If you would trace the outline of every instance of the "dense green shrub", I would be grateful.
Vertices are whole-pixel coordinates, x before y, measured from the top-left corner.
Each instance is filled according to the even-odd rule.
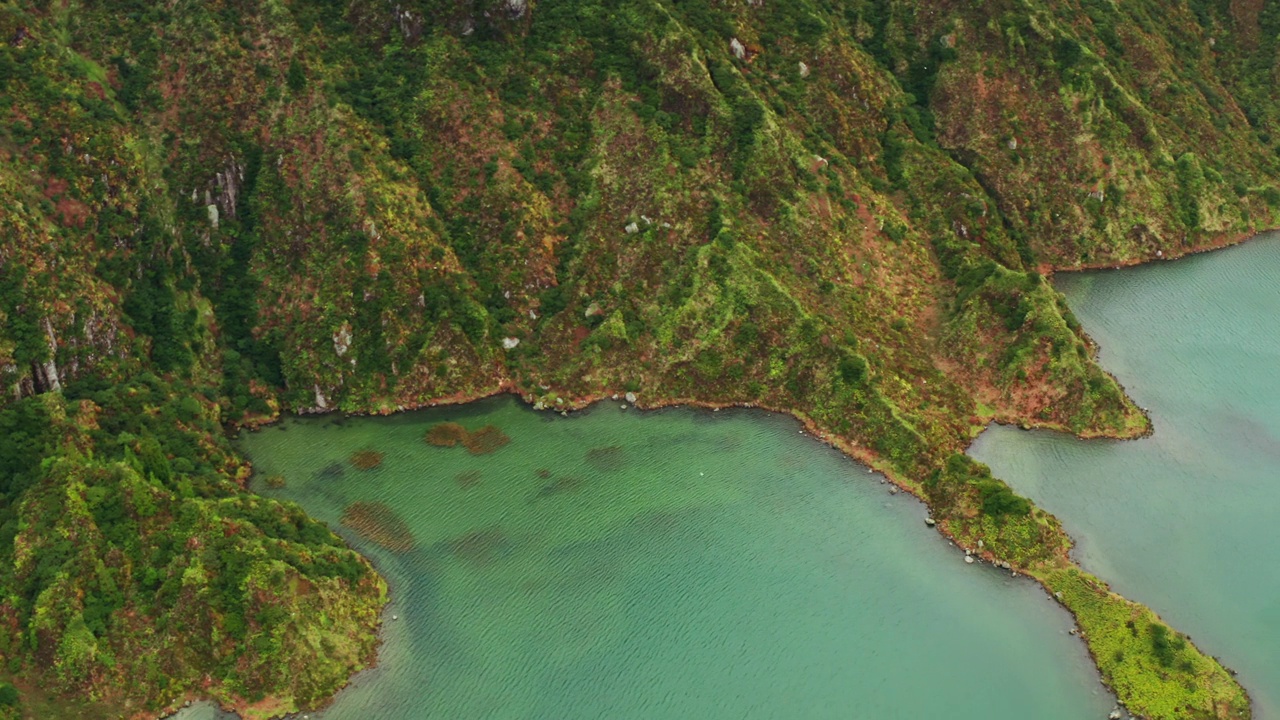
[[[1017,495],[1003,482],[994,479],[977,482],[981,499],[983,514],[995,518],[1000,518],[1005,515],[1018,516],[1027,516],[1031,510],[1031,504],[1027,499]]]

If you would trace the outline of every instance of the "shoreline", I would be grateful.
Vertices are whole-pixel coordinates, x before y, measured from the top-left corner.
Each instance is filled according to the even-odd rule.
[[[662,398],[649,403],[637,393],[636,403],[625,403],[625,392],[565,397],[564,405],[538,409],[532,393],[523,392],[509,380],[496,389],[471,396],[454,395],[447,398],[385,412],[341,413],[344,417],[373,417],[440,407],[459,406],[507,395],[515,396],[529,411],[560,414],[567,417],[571,413],[587,412],[600,403],[620,401],[640,412],[653,412],[675,408],[685,408],[707,412],[723,410],[756,410],[787,416],[800,424],[801,432],[840,452],[849,459],[884,477],[884,482],[910,494],[931,515],[931,509],[920,485],[904,477],[873,454],[856,443],[824,430],[805,413],[754,402],[712,402],[678,398]],[[925,529],[938,532],[955,549],[972,555],[976,562],[1034,583],[1043,591],[1046,597],[1067,612],[1078,628],[1081,624],[1079,615],[1057,597],[1048,584],[1047,577],[1025,567],[1011,564],[1006,569],[988,549],[966,548],[942,520]],[[1074,636],[1082,643],[1091,660],[1099,683],[1122,708],[1126,706],[1103,673],[1096,655],[1082,632]],[[316,712],[332,704],[338,694],[349,686],[356,677],[380,666],[376,657],[374,661],[351,676],[343,686],[321,704],[298,712]],[[1066,566],[1086,572],[1069,554],[1070,550],[1058,557]],[[223,710],[244,718],[239,705],[229,707],[211,700]],[[286,419],[282,412],[273,420],[252,428],[257,430]],[[377,631],[379,638],[379,655],[386,618],[380,618]],[[296,417],[337,413],[341,411],[329,410],[324,412],[293,413]],[[1084,439],[1110,436],[1101,434],[1094,436],[1075,435]],[[377,570],[373,559],[361,553]],[[1072,548],[1076,542],[1068,535]],[[1135,438],[1116,437],[1123,440]],[[1036,429],[1059,429],[1046,427]]]
[[[727,409],[754,409],[793,417],[807,434],[885,478],[886,482],[910,494],[932,512],[919,483],[912,481],[858,442],[826,430],[804,412],[757,402],[717,402],[685,398],[663,397],[652,399],[635,392],[635,402],[625,403],[643,412],[679,407],[708,411]],[[298,408],[289,413],[297,417],[338,413],[345,417],[386,416],[396,413],[472,403],[502,395],[514,395],[532,411],[564,414],[586,411],[594,404],[626,397],[627,391],[561,396],[565,403],[548,407],[541,404],[540,396],[503,376],[494,386],[471,393],[460,392],[409,405],[402,404],[361,412],[345,412],[337,408]],[[1066,549],[1051,553],[1061,567],[1035,570],[996,559],[991,550],[965,548],[945,520],[931,526],[953,546],[998,569],[1006,569],[1013,574],[1029,578],[1070,615],[1078,628],[1084,625],[1081,618],[1049,584],[1053,573],[1077,571],[1093,579],[1111,596],[1149,613],[1154,620],[1168,625],[1148,606],[1115,593],[1108,582],[1092,575],[1071,556],[1077,541],[1063,528],[1060,532],[1067,542]],[[1159,261],[1168,261],[1236,246],[1280,228],[1220,234],[1207,242],[1170,255],[1146,256],[1116,262],[1090,263],[1068,268],[1044,264],[1036,268],[1050,280],[1058,272],[1070,273],[1128,268]],[[1068,434],[1082,440],[1105,439],[1124,441],[1143,439],[1155,433],[1150,411],[1134,404],[1146,421],[1146,429],[1138,434],[1124,434],[1107,430],[1075,432],[1057,423],[1042,423],[1009,417],[987,417],[983,432],[993,424],[1017,427],[1025,431],[1044,430]],[[1075,636],[1084,644],[1101,684],[1132,717],[1141,717],[1128,711],[1128,705],[1108,680],[1098,657],[1082,629]],[[377,667],[386,620],[380,616],[376,631],[380,639],[372,661],[348,678],[347,682],[319,705],[304,712],[314,712],[330,705],[341,691],[347,688],[354,678]],[[250,418],[229,428],[234,432],[259,430],[284,420],[286,413],[277,409],[273,416]],[[1198,647],[1187,638],[1189,646],[1205,658],[1209,658],[1233,680],[1238,674]],[[240,710],[253,706],[236,703],[229,706],[210,699],[219,709],[244,717]],[[252,462],[246,459],[248,471],[241,479],[241,487],[247,490],[248,479],[252,476]],[[1237,682],[1251,711],[1252,701],[1247,688]],[[967,439],[962,449],[966,452],[981,432]],[[170,717],[182,708],[177,707],[159,717]],[[1108,371],[1131,401],[1128,390]],[[274,699],[268,697],[256,705],[270,705]],[[362,554],[374,568],[373,560]]]
[[[1056,266],[1051,263],[1040,263],[1035,269],[1050,280],[1056,273],[1073,273],[1125,269],[1158,262],[1172,261],[1195,255],[1210,253],[1240,245],[1268,233],[1280,232],[1280,226],[1267,228],[1221,233],[1213,236],[1205,243],[1173,251],[1166,255],[1151,255],[1109,262],[1092,262],[1069,266]],[[1155,252],[1164,252],[1158,248]]]

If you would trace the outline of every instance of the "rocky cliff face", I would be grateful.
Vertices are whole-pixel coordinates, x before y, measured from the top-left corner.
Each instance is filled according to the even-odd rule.
[[[218,2],[84,4],[12,3],[0,6],[0,238],[0,378],[14,402],[53,390],[86,401],[94,384],[154,373],[202,398],[221,421],[248,421],[286,410],[386,411],[513,388],[543,402],[639,389],[646,399],[758,404],[795,410],[912,483],[927,479],[967,442],[973,424],[993,418],[1117,436],[1143,432],[1147,422],[1093,360],[1090,342],[1043,276],[1054,269],[1114,265],[1182,254],[1278,225],[1280,108],[1275,97],[1280,9],[1254,2],[856,2],[460,0],[252,3]],[[935,494],[935,502],[977,502],[971,490]]]

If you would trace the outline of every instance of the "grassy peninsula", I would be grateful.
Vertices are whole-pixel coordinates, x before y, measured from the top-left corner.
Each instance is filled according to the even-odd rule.
[[[938,524],[961,543],[1035,576],[1075,614],[1105,680],[1133,712],[1152,719],[1250,717],[1246,694],[1222,668],[1149,612],[1072,565],[1061,525],[962,454],[975,428],[991,420],[1125,438],[1147,432],[1149,422],[1094,360],[1095,347],[1045,277],[1054,271],[1173,258],[1280,225],[1280,104],[1276,92],[1280,5],[1229,0],[906,2],[895,0],[463,0],[104,3],[0,1],[0,600],[0,670],[21,692],[0,691],[0,713],[33,716],[37,702],[83,703],[82,717],[149,715],[198,695],[265,716],[321,703],[371,659],[385,586],[364,560],[300,510],[244,492],[245,469],[224,431],[298,411],[386,412],[513,390],[541,405],[633,391],[641,404],[753,405],[781,409],[928,500]]]

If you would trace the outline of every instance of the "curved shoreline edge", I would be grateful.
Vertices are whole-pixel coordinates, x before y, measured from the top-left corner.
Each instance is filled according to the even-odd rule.
[[[1206,681],[1215,705],[1222,708],[1214,714],[1169,714],[1148,706],[1131,678],[1108,672],[1105,658],[1100,654],[1100,640],[1116,629],[1106,627],[1106,611],[1123,610],[1150,623],[1164,624],[1150,608],[1112,592],[1108,584],[1089,573],[1063,551],[1054,567],[1026,567],[1010,564],[1010,572],[1033,579],[1049,597],[1072,615],[1102,684],[1133,717],[1160,720],[1166,718],[1229,718],[1245,720],[1252,717],[1247,691],[1232,678],[1230,671],[1191,643],[1187,644],[1197,664],[1197,676]],[[804,432],[860,464],[883,475],[889,482],[917,498],[927,508],[931,507],[922,486],[856,442],[827,431],[804,412],[752,402],[711,402],[687,398],[638,399],[633,407],[642,412],[677,407],[708,411],[727,409],[759,410],[794,417]],[[562,406],[537,410],[535,395],[507,381],[495,389],[470,396],[456,396],[395,411],[401,412],[472,403],[502,395],[514,395],[531,410],[564,414],[585,411],[597,403],[616,400],[622,393],[566,397]],[[946,521],[939,521],[934,528],[959,548],[1000,569],[1004,561],[986,549],[967,548],[963,536]],[[246,706],[223,707],[248,719],[261,717]],[[1243,704],[1230,701],[1235,687]],[[376,659],[356,674],[363,673],[377,666]],[[1129,438],[1102,433],[1088,437]],[[315,709],[328,706],[337,693]],[[382,635],[382,619],[375,631]],[[1075,544],[1067,534],[1068,548]]]
[[[1253,716],[1249,693],[1235,678],[1235,673],[1175,630],[1174,637],[1185,641],[1197,684],[1188,694],[1209,701],[1208,708],[1151,702],[1151,695],[1171,681],[1156,667],[1142,667],[1122,672],[1123,660],[1103,655],[1104,645],[1127,629],[1140,640],[1133,629],[1140,621],[1145,628],[1168,626],[1151,608],[1113,592],[1109,584],[1088,572],[1069,555],[1075,540],[1058,526],[1064,547],[1053,549],[1053,564],[1029,568],[995,556],[989,549],[967,548],[975,557],[1002,568],[1005,563],[1013,573],[1032,577],[1050,597],[1073,616],[1100,680],[1132,717],[1159,720],[1214,718],[1225,720],[1250,720]],[[679,406],[711,411],[734,408],[763,410],[796,418],[805,432],[881,475],[931,508],[923,486],[859,443],[824,429],[810,416],[799,410],[754,402],[719,402],[677,397],[646,397],[633,404],[640,412]],[[540,407],[537,398],[541,396],[504,377],[486,389],[471,393],[457,393],[418,403],[347,415],[386,415],[435,407],[467,404],[500,395],[514,395],[532,409],[565,414],[582,411],[599,402],[617,399],[622,393],[602,392],[588,395],[558,395],[565,403],[552,408]],[[1038,269],[1049,279],[1055,274],[1118,269],[1225,249],[1269,233],[1280,232],[1280,227],[1223,234],[1178,253],[1062,268],[1045,265]],[[1133,440],[1149,436],[1155,431],[1148,410],[1135,405],[1148,422],[1142,432],[1128,434],[1087,429],[1079,433],[1057,424],[1012,417],[989,417],[986,426],[994,423],[1066,433],[1081,439]],[[934,527],[959,548],[966,549],[965,537],[945,519]],[[252,430],[276,423],[284,416],[279,413],[242,424],[237,429]],[[247,718],[274,717],[253,711],[252,707],[238,703],[220,706]],[[303,408],[292,413],[299,416],[340,411]],[[377,657],[351,677],[377,667]],[[339,691],[350,685],[351,680],[316,708],[328,706]],[[1037,512],[1057,523],[1055,517],[1036,507]],[[382,618],[373,630],[381,636]],[[271,704],[270,697],[258,706]]]

